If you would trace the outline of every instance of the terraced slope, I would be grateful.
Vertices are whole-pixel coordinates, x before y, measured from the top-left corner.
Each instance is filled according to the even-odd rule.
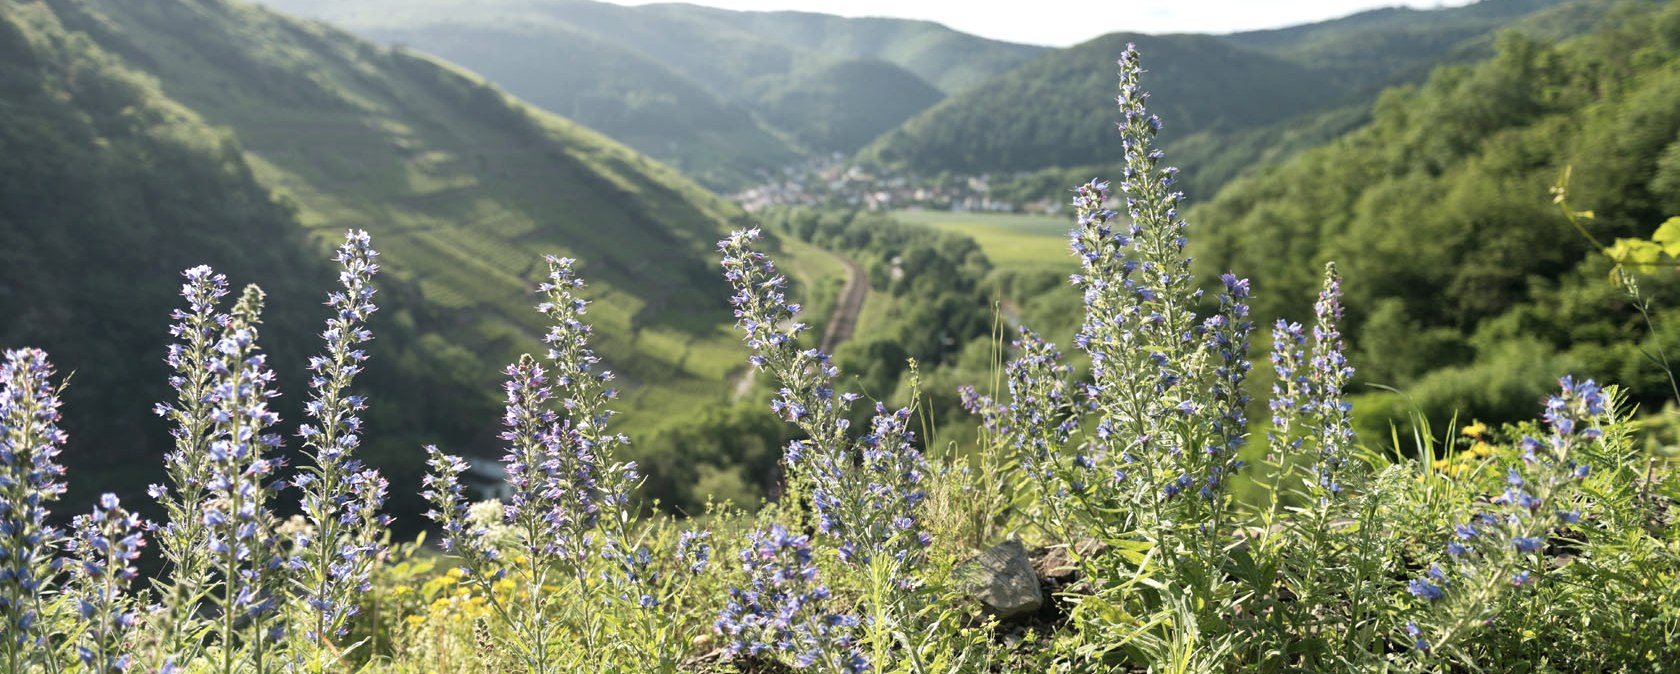
[[[105,408],[81,410],[115,429],[96,438],[127,445],[101,456],[159,456],[165,436],[145,410],[165,395],[159,361],[177,270],[202,260],[270,289],[277,366],[293,371],[311,349],[319,298],[331,282],[326,245],[351,226],[369,229],[383,254],[385,302],[370,378],[376,413],[386,421],[369,436],[393,462],[412,458],[420,440],[444,440],[460,449],[494,455],[496,372],[518,352],[540,349],[541,320],[532,307],[545,253],[578,257],[591,286],[597,349],[624,381],[627,432],[637,435],[728,397],[732,372],[745,363],[729,327],[728,289],[714,271],[713,244],[741,214],[662,165],[576,124],[515,101],[476,77],[427,56],[375,45],[317,23],[302,22],[229,0],[4,0],[0,36],[0,154],[0,216],[5,344],[66,344],[62,331],[121,330],[121,338],[66,346],[64,369],[109,368],[115,375],[77,377],[100,385]],[[282,380],[289,397],[302,398],[301,382]]]
[[[543,253],[583,258],[599,302],[595,315],[603,354],[635,380],[663,379],[670,372],[703,379],[722,375],[704,345],[721,343],[723,283],[711,272],[710,248],[735,211],[666,169],[589,130],[511,100],[475,77],[412,51],[384,49],[319,24],[294,21],[255,7],[217,0],[52,1],[65,23],[157,78],[166,94],[235,134],[260,179],[297,204],[302,225],[336,231],[347,226],[367,227],[381,242],[393,279],[416,285],[426,302],[459,312],[461,343],[477,353],[505,355],[526,346],[541,326],[529,304]]]

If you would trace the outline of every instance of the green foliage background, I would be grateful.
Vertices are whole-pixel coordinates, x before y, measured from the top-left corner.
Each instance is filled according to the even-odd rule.
[[[1611,262],[1570,226],[1550,200],[1549,189],[1571,165],[1570,206],[1597,214],[1588,225],[1595,237],[1647,236],[1680,206],[1673,157],[1680,150],[1680,11],[1671,3],[1619,3],[1590,34],[1554,44],[1512,33],[1501,36],[1495,57],[1474,66],[1444,66],[1421,85],[1387,91],[1374,107],[1371,124],[1232,185],[1210,202],[1189,212],[1193,221],[1207,224],[1197,256],[1206,271],[1234,269],[1254,277],[1256,313],[1265,318],[1308,315],[1315,278],[1308,263],[1335,260],[1345,272],[1350,321],[1361,382],[1404,388],[1409,399],[1378,393],[1363,403],[1379,419],[1396,418],[1414,404],[1440,421],[1454,413],[1502,421],[1523,417],[1556,373],[1570,370],[1623,383],[1638,402],[1650,405],[1674,393],[1654,359],[1675,352],[1678,333],[1668,321],[1678,288],[1671,273],[1656,273],[1641,281],[1646,296],[1658,300],[1654,333],[1627,299],[1606,280]]]

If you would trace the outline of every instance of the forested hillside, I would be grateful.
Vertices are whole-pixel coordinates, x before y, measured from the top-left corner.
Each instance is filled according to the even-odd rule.
[[[162,349],[180,269],[203,261],[268,288],[273,351],[290,402],[301,398],[301,369],[320,321],[321,292],[332,279],[325,248],[349,227],[369,229],[384,256],[383,311],[374,324],[383,345],[371,365],[373,408],[370,460],[389,468],[393,481],[413,478],[420,441],[437,441],[492,455],[496,371],[518,352],[537,349],[543,318],[531,309],[543,253],[578,256],[596,299],[597,347],[623,377],[626,418],[664,421],[698,401],[727,399],[740,358],[724,328],[730,320],[709,251],[737,212],[665,168],[577,125],[511,101],[490,85],[434,60],[225,0],[56,0],[44,3],[7,1],[5,13],[0,187],[6,269],[4,342],[49,346],[63,369],[87,372],[71,388],[68,424],[76,443],[68,458],[78,466],[160,456],[168,440],[161,422],[150,419],[149,404],[167,397]],[[138,489],[157,462],[143,460],[143,470],[85,478],[78,488]],[[395,511],[412,512],[412,494],[401,493]]]
[[[320,0],[264,0],[275,9],[322,19],[378,41],[411,46],[474,70],[516,95],[594,128],[674,166],[715,189],[736,189],[790,163],[790,156],[853,151],[952,92],[969,88],[1030,58],[1043,49],[983,39],[927,22],[880,19],[853,19],[793,12],[736,12],[685,5],[622,6],[588,0],[467,2],[450,0],[328,2]]]
[[[1188,186],[1207,195],[1241,172],[1326,141],[1359,125],[1372,97],[1384,87],[1421,78],[1439,62],[1480,59],[1492,32],[1562,4],[1564,0],[1488,0],[1461,7],[1426,10],[1386,9],[1299,27],[1220,36],[1111,34],[1071,48],[1051,52],[930,109],[880,137],[858,155],[864,163],[927,174],[949,171],[960,173],[1046,171],[1020,185],[1004,186],[1004,199],[1021,201],[1050,184],[1060,184],[1113,165],[1113,113],[1095,102],[1114,98],[1109,74],[1113,54],[1126,43],[1169,56],[1144,76],[1162,105],[1164,148],[1184,170]],[[1577,23],[1549,24],[1529,28],[1539,35],[1579,27]]]
[[[150,405],[171,398],[163,358],[170,312],[179,305],[180,270],[203,263],[231,273],[233,284],[259,283],[269,292],[265,337],[285,390],[302,393],[303,367],[322,319],[319,289],[334,277],[323,247],[297,221],[297,208],[279,200],[257,179],[234,137],[165,95],[155,82],[127,67],[83,35],[65,30],[51,6],[8,0],[0,6],[0,220],[0,268],[7,270],[0,291],[0,342],[46,347],[75,382],[66,389],[67,464],[82,469],[70,486],[72,498],[108,490],[135,497],[162,472],[159,459],[171,440]],[[437,338],[423,333],[440,321],[412,291],[389,286],[380,344],[386,355],[372,364],[368,377],[386,401],[369,418],[387,437],[372,441],[368,456],[400,476],[415,473],[402,465],[412,443],[428,438],[461,441],[476,435],[475,424],[437,414],[493,414],[492,400],[471,390],[480,383],[476,373],[447,367],[433,352]],[[444,421],[418,434],[420,419]],[[283,402],[288,418],[297,419],[296,402]]]
[[[1439,421],[1453,414],[1502,421],[1523,416],[1556,371],[1571,371],[1619,381],[1650,406],[1674,394],[1656,359],[1680,346],[1671,311],[1680,290],[1669,273],[1641,278],[1641,293],[1653,303],[1654,332],[1629,300],[1606,279],[1611,262],[1567,222],[1553,202],[1550,189],[1569,170],[1568,206],[1593,212],[1587,234],[1606,244],[1621,236],[1648,236],[1666,217],[1680,213],[1680,5],[1634,2],[1618,4],[1588,36],[1554,43],[1505,34],[1488,62],[1437,69],[1423,85],[1387,91],[1373,108],[1371,124],[1260,174],[1236,182],[1189,216],[1206,229],[1197,257],[1207,270],[1233,268],[1253,276],[1256,314],[1265,317],[1306,315],[1317,279],[1310,263],[1335,260],[1344,272],[1349,299],[1348,332],[1354,338],[1362,383],[1401,387],[1408,397],[1378,394],[1361,407],[1374,417],[1401,416],[1413,402]]]

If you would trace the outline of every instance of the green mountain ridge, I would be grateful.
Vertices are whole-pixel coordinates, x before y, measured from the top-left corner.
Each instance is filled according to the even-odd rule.
[[[1209,194],[1243,171],[1328,140],[1360,123],[1371,100],[1386,86],[1422,79],[1439,62],[1478,59],[1490,33],[1561,4],[1564,0],[1486,0],[1467,6],[1429,10],[1379,9],[1335,20],[1275,30],[1216,36],[1113,34],[1043,56],[927,110],[872,142],[857,155],[860,162],[926,174],[1051,171],[1054,178],[1033,180],[1032,185],[1058,181],[1071,174],[1088,174],[1096,167],[1112,167],[1114,112],[1095,103],[1112,99],[1111,62],[1127,42],[1136,42],[1156,66],[1144,82],[1165,105],[1164,149],[1185,171],[1186,183],[1196,193]]]
[[[1282,120],[1305,108],[1327,106],[1343,95],[1325,76],[1283,60],[1235,46],[1218,37],[1201,35],[1160,36],[1115,33],[1042,57],[959,96],[949,98],[878,139],[860,155],[866,162],[901,166],[923,172],[951,171],[961,173],[1024,171],[1056,166],[1093,164],[1113,160],[1114,112],[1102,102],[1113,100],[1112,59],[1130,42],[1154,57],[1146,85],[1165,106],[1158,111],[1168,122],[1168,139],[1182,134],[1179,129],[1230,130]]]
[[[367,38],[387,43],[425,45],[425,51],[455,63],[470,64],[475,72],[532,104],[589,127],[642,152],[656,156],[686,176],[705,184],[731,184],[766,168],[791,163],[800,156],[788,140],[765,128],[749,110],[718,98],[679,73],[632,50],[562,25],[507,30],[470,25],[428,25],[407,31],[365,31]]]
[[[884,61],[860,59],[819,65],[787,82],[768,82],[764,92],[756,96],[765,119],[777,128],[787,129],[803,147],[833,150],[856,149],[910,116],[938,102],[943,96],[937,89],[903,69]]]
[[[875,59],[896,64],[950,95],[966,90],[1041,53],[1048,48],[999,41],[963,33],[934,22],[876,17],[846,17],[798,11],[730,11],[682,3],[645,5],[649,11],[666,11],[680,15],[701,16],[787,45],[852,59]]]
[[[74,436],[71,463],[114,459],[138,469],[87,483],[132,492],[157,465],[168,438],[161,422],[147,419],[151,403],[168,398],[161,356],[180,268],[210,261],[237,283],[259,281],[271,294],[270,347],[290,406],[306,395],[298,378],[320,320],[318,303],[333,281],[326,248],[349,227],[369,229],[386,270],[367,385],[372,398],[368,458],[393,472],[394,512],[414,513],[411,491],[420,441],[437,441],[459,451],[494,455],[496,372],[519,351],[539,351],[543,319],[532,309],[543,253],[576,256],[591,286],[597,350],[624,381],[626,429],[651,432],[677,411],[728,399],[743,359],[728,326],[727,287],[714,271],[713,244],[739,217],[738,211],[675,173],[588,129],[509,99],[487,83],[427,56],[373,45],[335,30],[226,0],[3,0],[0,85],[18,93],[0,98],[0,159],[0,237],[6,262],[4,343],[52,347],[62,371],[78,371],[66,411]]]
[[[953,91],[972,86],[1041,52],[1040,48],[988,40],[926,22],[882,19],[852,19],[797,12],[737,12],[674,4],[628,7],[585,0],[498,0],[471,4],[458,0],[361,0],[353,2],[314,0],[264,0],[278,10],[328,21],[382,42],[409,45],[477,71],[515,95],[593,127],[659,159],[670,162],[712,188],[729,190],[759,181],[761,175],[792,163],[792,158],[831,152],[849,153]],[[696,105],[693,118],[684,113],[684,105]]]

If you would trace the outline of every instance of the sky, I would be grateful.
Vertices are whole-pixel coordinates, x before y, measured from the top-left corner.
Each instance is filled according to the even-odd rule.
[[[1373,8],[1403,5],[1421,8],[1468,4],[1468,0],[682,0],[690,3],[729,9],[762,11],[797,10],[853,17],[876,16],[932,20],[964,32],[1001,40],[1052,46],[1067,46],[1115,31],[1154,33],[1192,32],[1201,33],[1223,33],[1288,26],[1334,18]],[[617,4],[640,5],[656,0],[608,0]]]

